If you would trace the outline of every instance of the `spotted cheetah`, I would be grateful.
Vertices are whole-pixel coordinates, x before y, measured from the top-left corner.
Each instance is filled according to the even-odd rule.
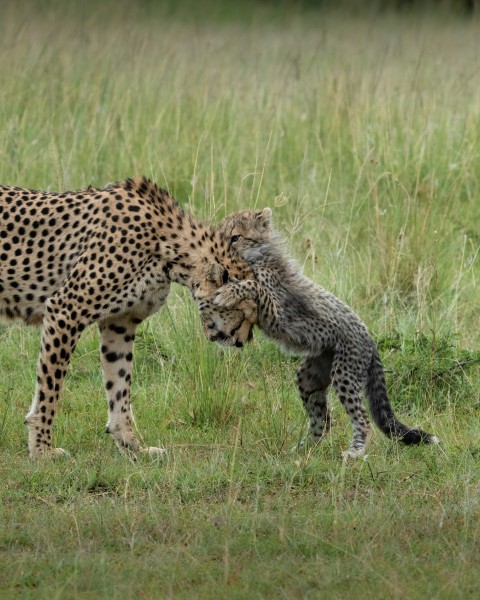
[[[283,242],[271,225],[272,211],[267,207],[261,211],[245,211],[226,217],[219,229],[230,241],[230,252],[233,257],[244,259],[252,268],[255,280],[230,281],[217,292],[213,303],[225,308],[234,308],[239,301],[252,300],[257,304],[259,327],[287,350],[304,355],[297,377],[297,387],[309,419],[309,433],[306,440],[318,442],[329,425],[327,402],[327,389],[332,384],[352,421],[353,435],[348,451],[344,453],[344,458],[364,456],[370,436],[370,425],[366,411],[362,404],[361,392],[365,391],[374,421],[387,436],[398,439],[406,444],[439,443],[436,437],[421,430],[408,427],[397,420],[388,399],[384,373],[378,351],[363,322],[350,308],[332,294],[303,276],[298,266],[286,256]]]
[[[226,245],[218,232],[200,223],[183,211],[169,194],[145,178],[129,179],[102,189],[90,188],[78,192],[53,193],[0,186],[0,316],[21,319],[28,324],[42,324],[41,349],[37,369],[36,390],[27,418],[29,455],[34,458],[64,455],[64,449],[51,447],[52,431],[68,364],[80,334],[90,324],[97,322],[101,338],[101,359],[108,402],[107,432],[111,434],[118,447],[135,453],[162,453],[161,448],[142,448],[133,430],[133,418],[130,403],[130,389],[135,332],[140,323],[164,304],[172,281],[188,287],[202,305],[202,322],[208,331],[219,314],[217,308],[212,312],[208,300],[201,300],[228,279],[225,263],[232,274],[243,277],[248,273],[238,260],[227,256]],[[230,324],[229,341],[240,347],[250,336],[252,324],[244,320],[244,311],[226,309]]]

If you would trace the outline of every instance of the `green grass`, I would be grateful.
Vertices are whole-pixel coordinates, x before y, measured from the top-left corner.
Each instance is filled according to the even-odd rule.
[[[244,351],[223,351],[204,340],[194,306],[185,290],[175,288],[165,309],[142,326],[136,347],[133,393],[138,429],[148,445],[165,445],[168,459],[131,461],[118,455],[104,429],[107,416],[94,328],[85,332],[71,362],[55,440],[73,455],[67,460],[38,466],[27,458],[24,418],[33,392],[40,332],[18,325],[0,327],[0,598],[8,598],[201,598],[379,598],[477,598],[479,594],[480,326],[479,263],[480,233],[478,21],[438,15],[317,12],[282,3],[137,3],[43,2],[4,3],[0,20],[0,182],[51,190],[97,185],[143,173],[170,189],[196,216],[213,221],[238,208],[268,205],[307,274],[351,304],[369,326],[381,349],[394,406],[402,419],[439,435],[441,447],[403,448],[375,432],[367,459],[344,466],[339,455],[349,445],[350,423],[333,397],[335,427],[322,446],[304,455],[289,452],[305,431],[305,419],[293,385],[296,358],[284,355],[260,333]]]

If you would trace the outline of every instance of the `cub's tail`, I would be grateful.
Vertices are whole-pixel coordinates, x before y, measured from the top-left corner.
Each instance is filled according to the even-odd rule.
[[[371,364],[368,370],[368,374],[366,388],[366,393],[369,403],[373,419],[377,426],[389,437],[398,439],[407,445],[411,445],[424,443],[429,444],[439,444],[439,439],[435,436],[425,432],[420,429],[412,429],[397,420],[394,413],[388,398],[386,384],[382,364],[376,347],[374,345]]]

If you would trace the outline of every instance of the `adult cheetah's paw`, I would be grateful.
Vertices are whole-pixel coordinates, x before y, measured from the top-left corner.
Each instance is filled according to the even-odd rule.
[[[39,451],[32,451],[30,454],[30,458],[37,460],[51,460],[62,459],[70,457],[70,453],[62,448],[48,448],[50,449]]]

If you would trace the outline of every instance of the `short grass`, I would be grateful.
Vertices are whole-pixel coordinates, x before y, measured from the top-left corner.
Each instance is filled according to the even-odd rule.
[[[367,459],[344,466],[339,455],[349,442],[350,424],[333,397],[335,428],[321,447],[304,455],[289,452],[305,431],[305,420],[294,387],[295,358],[284,355],[261,334],[243,351],[223,351],[204,341],[195,308],[185,290],[174,289],[167,308],[142,326],[136,348],[134,395],[138,427],[147,444],[167,446],[168,459],[131,461],[118,455],[104,431],[106,416],[94,327],[86,331],[72,360],[56,432],[57,443],[71,451],[73,458],[41,466],[27,459],[23,420],[33,391],[39,332],[19,325],[0,326],[0,598],[6,598],[206,598],[459,598],[479,598],[480,494],[479,262],[480,230],[478,21],[440,14],[355,14],[309,10],[285,3],[84,3],[3,2],[0,21],[0,180],[6,184],[55,190],[102,184],[141,173],[170,188],[180,202],[204,220],[217,220],[235,208],[272,205],[277,223],[308,274],[349,302],[369,325],[384,357],[393,403],[402,419],[436,433],[443,442],[439,448],[404,448],[375,433]]]

